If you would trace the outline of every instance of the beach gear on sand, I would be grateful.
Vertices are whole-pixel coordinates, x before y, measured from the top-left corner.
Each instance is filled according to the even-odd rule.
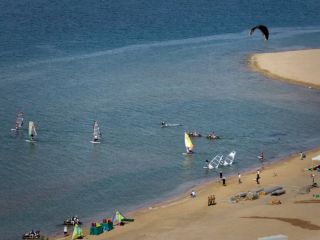
[[[116,211],[113,217],[112,218],[113,225],[119,225],[125,217],[117,210]]]
[[[123,224],[122,225],[126,222],[132,222],[135,220],[131,218],[127,218],[123,215],[117,210],[116,209],[115,213],[112,218],[113,225],[119,225]]]
[[[72,236],[72,240],[76,239],[80,239],[83,238],[83,234],[82,230],[78,224],[76,224],[75,223],[73,232]]]

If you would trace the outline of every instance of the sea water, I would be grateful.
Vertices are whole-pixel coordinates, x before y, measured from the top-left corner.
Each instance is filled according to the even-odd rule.
[[[318,146],[320,139],[320,96],[318,90],[269,79],[248,69],[248,57],[255,53],[314,48],[320,48],[320,1],[314,1],[190,1],[50,1],[2,1],[0,3],[1,20],[0,51],[0,146],[0,225],[1,239],[19,239],[24,232],[39,229],[46,235],[62,233],[64,219],[76,215],[86,224],[111,216],[115,209],[126,212],[170,198],[202,182],[217,177],[217,172],[203,169],[204,161],[220,153],[226,155],[233,150],[237,151],[235,163],[230,167],[223,168],[223,172],[228,175],[261,166],[257,157],[262,150],[268,163],[288,155]],[[184,156],[184,130],[195,130],[205,135],[213,131],[222,136],[222,140],[210,141],[205,138],[194,139],[195,155]],[[38,134],[37,143],[26,143],[28,121],[35,121]],[[268,25],[271,39],[265,42],[259,30],[249,37],[249,29],[258,24]],[[101,144],[91,144],[93,120],[98,120],[103,138]],[[10,131],[15,125],[15,115],[19,110],[25,113],[24,130],[16,132]],[[160,121],[183,124],[173,128],[160,128]]]

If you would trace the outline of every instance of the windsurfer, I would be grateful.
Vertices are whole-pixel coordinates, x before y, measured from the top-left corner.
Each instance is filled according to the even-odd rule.
[[[187,154],[192,154],[194,152],[189,148],[187,148]]]
[[[209,160],[205,160],[205,167],[208,167],[209,165]]]

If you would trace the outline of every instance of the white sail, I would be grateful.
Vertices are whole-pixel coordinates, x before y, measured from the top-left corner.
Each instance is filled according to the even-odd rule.
[[[99,142],[101,139],[101,135],[99,126],[96,120],[93,125],[93,141],[95,142]]]
[[[28,133],[30,141],[34,141],[36,136],[37,136],[36,128],[34,123],[33,121],[29,121],[29,124]]]

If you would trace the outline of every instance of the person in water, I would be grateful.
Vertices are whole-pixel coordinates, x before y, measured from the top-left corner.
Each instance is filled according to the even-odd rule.
[[[165,127],[167,125],[166,122],[162,121],[161,123],[161,127]]]
[[[187,153],[188,154],[192,154],[194,152],[189,148],[186,149]]]
[[[206,159],[205,162],[205,166],[208,167],[209,165],[209,160]]]

